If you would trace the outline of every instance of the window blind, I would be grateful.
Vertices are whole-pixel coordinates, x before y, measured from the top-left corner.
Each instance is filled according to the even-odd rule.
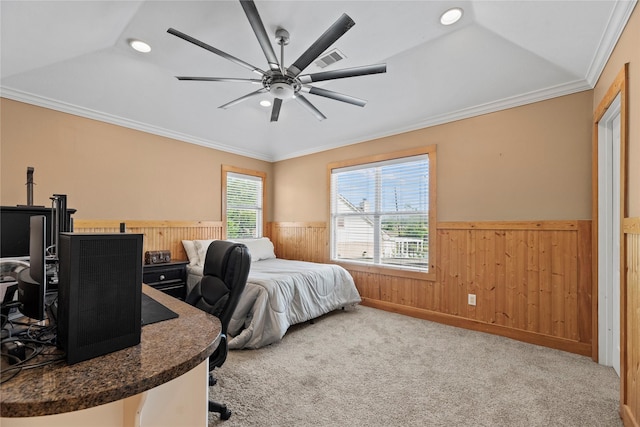
[[[427,154],[334,169],[331,173],[331,243],[332,259],[390,266],[428,271],[429,225],[429,159]]]
[[[226,198],[227,238],[255,238],[262,237],[262,209],[263,203],[262,196],[263,192],[262,188],[263,184],[261,177],[236,173],[232,172],[227,172]]]

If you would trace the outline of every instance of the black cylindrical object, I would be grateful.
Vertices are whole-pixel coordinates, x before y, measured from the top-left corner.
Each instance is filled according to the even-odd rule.
[[[34,168],[32,167],[27,167],[27,184],[26,182],[27,190],[27,206],[33,206],[33,184],[34,186],[33,178]]]

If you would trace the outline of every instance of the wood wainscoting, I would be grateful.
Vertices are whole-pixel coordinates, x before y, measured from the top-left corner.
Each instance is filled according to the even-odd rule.
[[[268,230],[267,234],[273,242],[276,255],[280,258],[286,259],[324,263],[329,261],[329,238],[327,225],[323,222],[272,222],[268,224]]]
[[[126,232],[144,234],[143,251],[170,250],[173,260],[188,260],[181,242],[183,240],[210,239],[222,239],[224,229],[222,221],[151,221],[129,220],[118,221],[114,220],[86,220],[76,219],[74,223],[74,232],[97,233],[103,233],[120,232],[120,223],[125,223]]]
[[[437,224],[436,281],[423,280],[420,274],[388,269],[343,264],[351,273],[365,305],[461,327],[492,333],[536,344],[590,356],[592,336],[591,221],[461,222],[445,222]],[[269,228],[277,255],[282,258],[326,262],[328,255],[329,233],[325,223],[280,222],[270,224]],[[476,294],[476,306],[468,305],[468,294]]]
[[[626,288],[626,292],[622,292],[623,300],[621,308],[623,319],[621,343],[621,350],[623,361],[621,365],[621,404],[622,414],[625,426],[640,426],[640,218],[625,218],[623,224],[626,254],[626,276],[624,281]]]
[[[384,268],[343,264],[351,273],[365,305],[465,328],[492,333],[536,344],[590,356],[592,337],[591,221],[523,221],[519,222],[442,222],[437,225],[436,244],[436,280],[425,280],[424,274]],[[174,260],[186,260],[181,240],[225,238],[222,221],[158,221],[74,220],[74,230],[80,232],[119,232],[121,222],[125,222],[127,232],[144,234],[144,250],[170,250]],[[329,262],[329,230],[325,222],[270,222],[265,231],[274,244],[276,255],[281,258],[318,262]],[[628,336],[638,333],[638,299],[639,265],[635,258],[635,278],[629,278],[629,304],[635,304],[636,309],[628,312],[636,318],[629,320]],[[636,358],[629,360],[628,384],[634,391],[633,397],[637,402],[640,382],[638,348],[628,353]],[[640,238],[636,231],[627,235],[630,257],[639,254]],[[476,306],[468,305],[468,294],[476,294]]]

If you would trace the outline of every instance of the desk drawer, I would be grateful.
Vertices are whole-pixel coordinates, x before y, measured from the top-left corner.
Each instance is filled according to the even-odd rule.
[[[180,281],[180,282],[173,281],[169,282],[163,282],[159,284],[150,285],[154,288],[174,297],[179,299],[184,300],[186,288],[184,282]]]

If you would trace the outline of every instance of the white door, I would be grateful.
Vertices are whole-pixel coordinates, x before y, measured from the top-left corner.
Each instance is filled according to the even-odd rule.
[[[600,121],[598,127],[598,172],[598,278],[599,288],[598,292],[599,346],[599,359],[600,363],[614,368],[620,376],[620,229],[620,96],[618,96],[611,105]]]

